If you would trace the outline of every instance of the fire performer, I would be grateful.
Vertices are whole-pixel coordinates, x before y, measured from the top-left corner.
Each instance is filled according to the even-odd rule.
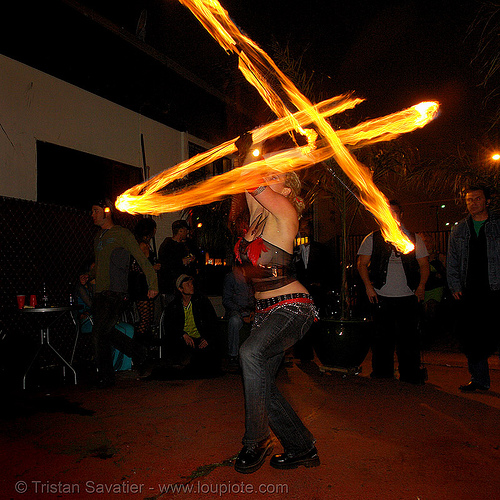
[[[256,301],[256,312],[253,326],[249,337],[240,348],[240,361],[242,369],[245,395],[245,434],[242,441],[244,445],[235,462],[235,470],[241,473],[253,473],[261,467],[266,457],[272,452],[273,443],[270,433],[270,428],[284,447],[284,453],[272,456],[270,463],[276,469],[291,469],[303,465],[307,467],[319,466],[320,462],[312,435],[277,388],[275,379],[286,350],[303,337],[311,325],[318,317],[313,301],[306,288],[296,280],[293,262],[293,242],[298,230],[298,216],[303,208],[303,203],[298,197],[300,190],[300,182],[294,171],[286,174],[276,174],[265,177],[260,186],[245,193],[250,213],[249,231],[238,242],[235,248],[236,257],[243,265],[254,286]],[[240,141],[239,150],[245,164],[252,161],[247,146]]]

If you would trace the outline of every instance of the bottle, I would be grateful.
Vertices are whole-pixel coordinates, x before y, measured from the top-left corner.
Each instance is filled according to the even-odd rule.
[[[49,303],[49,299],[45,282],[44,282],[42,286],[42,294],[41,303],[42,307],[48,307]]]
[[[73,288],[71,283],[69,283],[69,302],[68,300],[69,304],[70,307],[74,307],[75,303],[73,292]]]

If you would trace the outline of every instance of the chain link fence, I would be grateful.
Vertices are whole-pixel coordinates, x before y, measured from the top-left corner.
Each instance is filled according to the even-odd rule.
[[[93,260],[93,240],[98,228],[94,226],[89,211],[0,196],[0,367],[3,380],[19,382],[40,345],[40,326],[37,314],[24,314],[18,309],[16,295],[24,294],[28,304],[30,295],[35,294],[40,304],[43,283],[47,288],[50,306],[69,305],[69,296],[73,291],[84,265]],[[75,327],[69,314],[57,320],[51,328],[50,341],[65,359],[70,359],[75,341]],[[138,219],[120,214],[119,224],[132,229]],[[53,359],[49,349],[41,353],[40,366],[51,366]],[[80,356],[89,357],[89,353],[79,352]]]

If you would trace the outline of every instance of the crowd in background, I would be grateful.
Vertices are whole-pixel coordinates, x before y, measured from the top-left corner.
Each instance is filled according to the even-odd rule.
[[[385,244],[377,231],[367,236],[358,251],[358,273],[350,276],[350,303],[355,313],[374,320],[371,344],[373,369],[372,377],[394,377],[393,359],[396,352],[400,379],[423,384],[426,376],[420,362],[420,351],[437,345],[461,349],[467,355],[472,380],[463,388],[489,388],[487,359],[498,347],[498,337],[492,328],[484,325],[483,318],[489,319],[497,297],[496,283],[492,283],[499,251],[495,245],[496,217],[490,210],[490,194],[486,188],[476,187],[465,198],[469,215],[453,232],[450,238],[451,263],[442,252],[438,252],[430,238],[421,238],[405,228],[402,222],[402,207],[396,202],[391,202],[394,216],[417,245],[414,257],[398,255],[389,244]],[[190,229],[187,220],[176,220],[172,225],[172,236],[165,238],[156,253],[156,224],[152,218],[139,219],[133,233],[134,250],[126,274],[127,283],[120,285],[125,307],[113,309],[120,318],[106,318],[112,322],[133,323],[133,338],[123,339],[127,335],[112,328],[108,337],[112,345],[129,353],[135,365],[150,376],[175,377],[215,376],[221,373],[222,363],[228,371],[239,371],[239,348],[253,322],[255,309],[254,288],[236,260],[227,272],[222,284],[223,322],[201,288],[203,265],[196,244],[189,237]],[[311,218],[302,217],[294,253],[296,276],[312,296],[322,319],[339,318],[340,263],[329,247],[314,240]],[[83,333],[95,330],[92,312],[96,283],[95,263],[86,265],[79,278],[77,294],[81,310],[81,325]],[[314,359],[314,343],[321,324],[315,323],[305,337],[294,346],[293,356],[303,361]],[[115,379],[109,370],[109,342],[103,347],[96,344],[97,352],[101,352],[101,373],[108,369],[103,385]],[[162,360],[152,368],[144,365],[151,356],[158,358],[158,353],[163,353]],[[120,269],[118,254],[108,256],[112,269]],[[186,333],[182,311],[187,311],[192,330]],[[399,277],[393,273],[395,261],[403,272]],[[158,296],[150,291],[154,273]],[[106,202],[98,206],[106,221]],[[103,239],[102,233],[95,246],[98,253]],[[102,229],[104,235],[118,226]],[[104,309],[109,310],[109,295]],[[479,210],[477,198],[483,201]],[[476,332],[472,338],[468,331]]]

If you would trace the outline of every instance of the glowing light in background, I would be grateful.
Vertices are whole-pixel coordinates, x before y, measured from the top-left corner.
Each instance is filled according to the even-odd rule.
[[[213,161],[236,152],[235,139],[194,157],[157,175],[150,180],[128,190],[117,198],[116,207],[122,211],[157,215],[164,212],[176,211],[190,206],[206,204],[243,191],[256,183],[271,170],[283,172],[302,169],[329,158],[334,158],[358,189],[360,199],[378,221],[385,239],[405,253],[413,249],[413,244],[400,229],[390,212],[387,199],[373,183],[371,171],[348,152],[346,145],[356,148],[378,141],[392,140],[399,135],[423,126],[436,116],[439,106],[437,102],[424,102],[398,113],[363,123],[352,129],[335,132],[327,121],[327,117],[355,106],[363,100],[342,96],[333,98],[317,105],[312,104],[279,69],[271,58],[249,38],[242,34],[230,19],[227,13],[216,0],[178,0],[189,8],[207,30],[226,51],[237,53],[239,60],[239,68],[278,118],[275,122],[263,126],[251,132],[254,145],[268,138],[294,131],[303,135],[308,145],[284,151],[263,160],[258,152],[255,161],[226,173],[209,179],[195,186],[183,189],[171,194],[160,193],[168,184]],[[312,123],[315,128],[303,128]],[[290,111],[291,107],[296,108],[295,114]]]

